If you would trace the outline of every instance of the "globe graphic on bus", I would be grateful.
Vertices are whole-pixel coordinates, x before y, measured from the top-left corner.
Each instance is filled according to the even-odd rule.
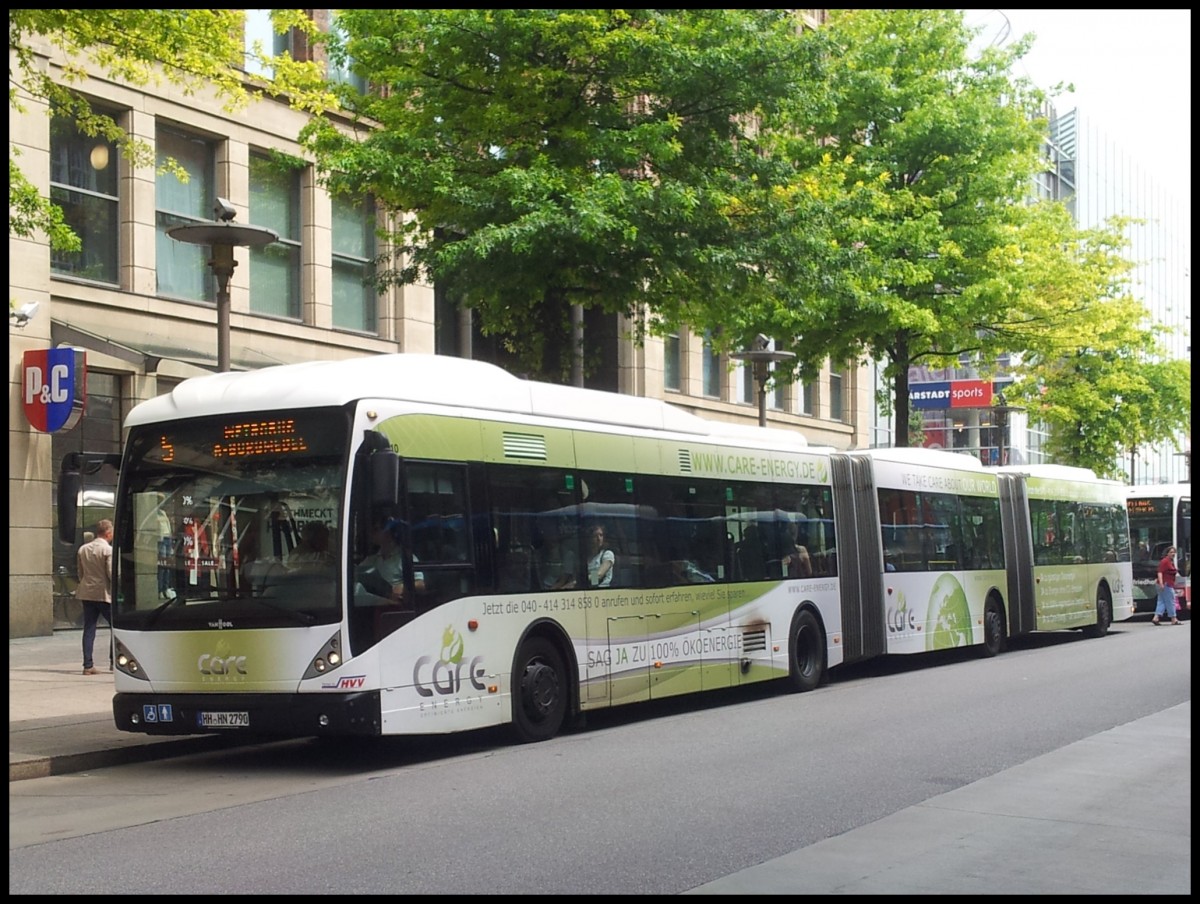
[[[926,649],[931,650],[952,648],[967,645],[972,639],[971,617],[965,592],[956,578],[950,574],[943,574],[936,581],[931,591],[926,623],[932,627],[926,636]]]

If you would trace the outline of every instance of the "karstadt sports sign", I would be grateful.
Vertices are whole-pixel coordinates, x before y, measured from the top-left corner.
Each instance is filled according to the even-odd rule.
[[[909,400],[911,409],[932,410],[943,410],[959,408],[984,408],[992,406],[994,395],[998,390],[991,382],[980,380],[954,380],[933,382],[911,383],[909,387]]]

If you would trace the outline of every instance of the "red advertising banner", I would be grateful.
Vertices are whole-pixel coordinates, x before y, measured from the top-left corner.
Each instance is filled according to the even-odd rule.
[[[993,399],[993,386],[990,381],[974,380],[957,380],[950,383],[950,408],[982,408],[991,406]]]

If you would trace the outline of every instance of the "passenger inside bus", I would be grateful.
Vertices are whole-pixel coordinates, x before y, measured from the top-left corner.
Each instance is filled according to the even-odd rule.
[[[606,538],[606,531],[603,526],[597,525],[591,530],[591,555],[588,562],[588,571],[589,585],[593,587],[606,587],[611,586],[616,562],[615,554],[608,544]]]
[[[792,578],[798,578],[811,577],[813,573],[812,561],[807,548],[799,542],[799,529],[797,523],[789,521],[787,525],[787,531],[784,552],[781,562],[786,576]]]
[[[744,528],[741,541],[736,545],[736,560],[738,568],[738,579],[748,581],[764,580],[766,576],[766,549],[760,535],[758,526],[752,523]]]
[[[304,523],[300,530],[300,541],[288,556],[288,567],[295,569],[303,569],[307,571],[321,571],[333,566],[333,558],[330,552],[330,530],[324,522],[314,520]]]
[[[575,548],[575,539],[568,535],[567,527],[561,523],[555,523],[541,538],[541,546],[538,551],[537,564],[539,582],[542,589],[549,590],[571,589],[576,586],[578,579],[578,559]]]
[[[703,571],[692,559],[670,559],[671,571],[671,583],[675,585],[701,583],[712,583],[716,580],[709,574]]]
[[[405,599],[405,554],[398,538],[399,523],[385,516],[377,516],[372,525],[371,540],[377,549],[361,561],[357,568],[356,598],[362,591],[395,603],[403,603]],[[424,590],[424,576],[422,572],[413,570],[413,588],[419,593]],[[419,561],[413,556],[414,565]]]

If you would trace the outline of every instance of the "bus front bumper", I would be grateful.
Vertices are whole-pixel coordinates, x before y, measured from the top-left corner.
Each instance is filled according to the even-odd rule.
[[[228,734],[233,733],[274,737],[298,737],[346,735],[379,736],[381,727],[380,696],[378,690],[345,694],[145,694],[117,693],[113,699],[114,720],[118,730],[156,735]]]

